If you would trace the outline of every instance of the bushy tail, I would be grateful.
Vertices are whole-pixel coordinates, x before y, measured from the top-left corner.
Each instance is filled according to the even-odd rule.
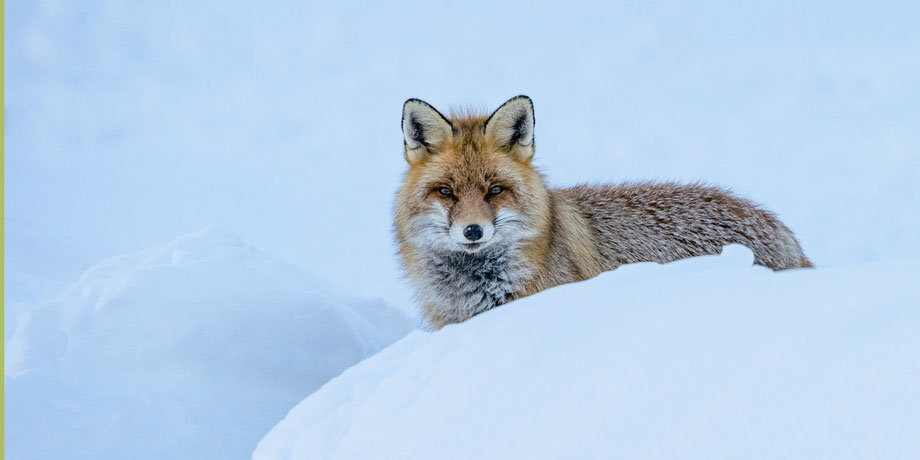
[[[804,253],[801,246],[790,229],[777,220],[775,220],[775,228],[779,234],[777,238],[779,257],[773,264],[763,264],[774,270],[781,270],[797,268],[814,268],[813,264]]]

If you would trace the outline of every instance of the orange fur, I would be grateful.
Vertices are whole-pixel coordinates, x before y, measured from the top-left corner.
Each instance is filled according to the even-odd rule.
[[[404,108],[403,128],[406,139],[405,156],[410,166],[396,197],[394,227],[403,267],[423,307],[422,312],[434,328],[462,320],[498,305],[560,284],[587,279],[623,264],[644,261],[666,262],[692,256],[719,253],[724,244],[741,243],[755,251],[755,262],[775,270],[812,266],[790,230],[769,212],[718,187],[664,183],[623,184],[615,186],[579,186],[561,189],[547,189],[540,173],[530,163],[534,151],[532,101],[524,96],[511,99],[488,118],[467,112],[447,118],[422,101],[409,100]],[[463,230],[473,224],[484,229],[483,243],[467,239]]]

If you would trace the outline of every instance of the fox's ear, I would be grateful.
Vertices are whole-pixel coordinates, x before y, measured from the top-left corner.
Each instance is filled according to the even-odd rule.
[[[484,127],[485,134],[493,138],[500,147],[509,151],[517,158],[523,161],[529,160],[534,155],[534,114],[532,101],[529,97],[522,95],[508,100],[489,117]]]
[[[409,99],[404,103],[401,127],[404,133],[406,152],[406,159],[411,163],[418,162],[445,142],[451,139],[453,135],[453,128],[448,119],[427,103],[418,99]]]

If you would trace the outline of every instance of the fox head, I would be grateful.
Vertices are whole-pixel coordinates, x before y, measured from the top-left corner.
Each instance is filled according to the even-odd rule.
[[[416,99],[408,99],[403,106],[402,127],[404,138],[404,156],[410,166],[397,197],[396,218],[397,239],[420,248],[474,253],[489,247],[504,247],[521,244],[539,234],[548,226],[549,206],[548,192],[539,173],[530,163],[534,153],[534,116],[532,100],[526,96],[518,96],[507,101],[489,116],[463,115],[446,117],[426,102]]]

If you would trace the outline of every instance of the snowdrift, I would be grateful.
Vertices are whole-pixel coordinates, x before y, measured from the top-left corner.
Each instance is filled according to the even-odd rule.
[[[227,232],[212,229],[185,236],[159,247],[111,259],[89,270],[54,303],[24,313],[6,350],[6,456],[15,459],[38,458],[246,458],[260,439],[299,400],[348,367],[403,336],[414,327],[414,320],[381,301],[354,299],[331,290],[320,281],[249,246]]]
[[[879,265],[773,273],[752,265],[752,253],[741,246],[729,246],[721,256],[694,258],[665,265],[641,264],[626,266],[585,282],[560,287],[517,301],[436,333],[418,331],[340,375],[300,403],[260,442],[253,459],[354,458],[498,458],[765,458],[917,458],[920,449],[920,299],[915,285],[920,276],[920,263],[912,261]]]

